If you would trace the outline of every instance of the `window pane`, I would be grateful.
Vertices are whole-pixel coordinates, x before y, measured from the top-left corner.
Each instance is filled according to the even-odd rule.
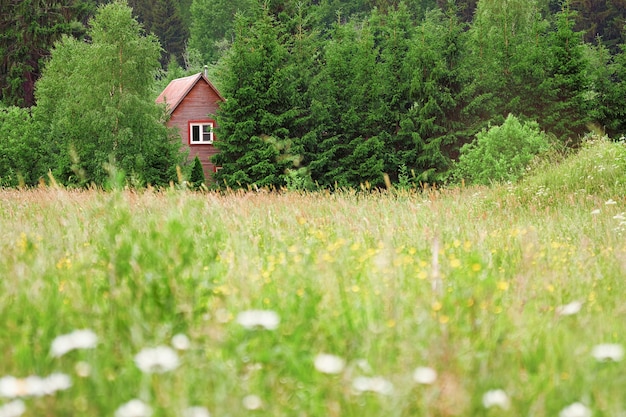
[[[200,140],[200,126],[198,125],[192,125],[191,127],[192,131],[192,135],[191,142],[199,142]]]
[[[212,138],[211,137],[211,125],[203,125],[203,141],[206,142],[211,142]]]

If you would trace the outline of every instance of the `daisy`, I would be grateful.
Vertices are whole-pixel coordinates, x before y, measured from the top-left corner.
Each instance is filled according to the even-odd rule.
[[[239,313],[236,321],[244,327],[248,329],[256,329],[258,328],[270,330],[274,330],[279,326],[280,318],[276,312],[268,310],[250,310]]]
[[[555,310],[558,315],[566,316],[573,315],[577,313],[581,310],[583,303],[579,301],[573,301],[573,302],[557,307]]]
[[[97,343],[97,335],[92,331],[87,329],[85,330],[76,330],[68,334],[59,336],[52,341],[51,351],[52,357],[58,357],[62,356],[70,351],[77,349],[87,349],[94,348]]]
[[[428,385],[434,383],[437,378],[437,372],[433,369],[429,367],[419,367],[414,370],[413,375],[414,381],[420,384]]]
[[[21,380],[15,377],[11,376],[7,376],[0,378],[0,396],[7,398],[13,398],[18,397],[24,395]]]
[[[22,415],[26,410],[25,404],[20,400],[15,400],[7,403],[0,407],[0,417],[18,417]]]
[[[175,350],[167,346],[156,346],[158,347],[144,349],[135,356],[134,360],[138,368],[145,373],[164,373],[176,369],[179,365],[179,359]]]
[[[352,386],[357,393],[369,392],[373,392],[385,395],[391,394],[393,390],[393,385],[387,380],[379,376],[373,377],[358,377],[353,380]]]
[[[43,389],[43,394],[51,395],[58,391],[66,390],[72,386],[71,378],[67,375],[62,373],[54,373],[42,379],[44,391]]]
[[[558,417],[591,417],[591,410],[581,403],[576,402],[561,410]]]
[[[509,409],[510,405],[510,400],[506,392],[501,389],[497,389],[488,391],[484,394],[482,399],[483,405],[486,408],[498,407],[504,410]]]
[[[146,404],[140,400],[134,399],[119,407],[115,412],[115,417],[149,417],[152,413],[152,409]]]
[[[178,350],[185,350],[189,349],[191,343],[190,342],[189,338],[184,334],[177,334],[172,337],[172,341],[171,342],[173,347]]]
[[[345,360],[342,358],[331,354],[327,354],[321,353],[316,356],[314,360],[314,366],[317,371],[328,374],[338,374],[344,369],[345,365]]]
[[[622,360],[624,354],[624,350],[622,346],[618,344],[601,344],[593,347],[592,352],[592,356],[597,360],[602,362],[613,361],[617,362]]]
[[[56,373],[44,378],[33,375],[22,379],[11,376],[6,376],[0,379],[0,396],[7,398],[12,398],[30,396],[40,397],[46,395],[51,395],[58,391],[65,390],[71,386],[71,380],[69,376],[60,373]]]
[[[261,399],[259,396],[252,394],[245,396],[242,401],[244,408],[248,409],[249,410],[256,410],[261,408],[263,404]]]

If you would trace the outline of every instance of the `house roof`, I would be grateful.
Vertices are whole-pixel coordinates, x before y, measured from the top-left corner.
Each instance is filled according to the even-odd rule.
[[[168,114],[171,114],[178,106],[195,85],[201,80],[204,80],[222,101],[225,101],[219,92],[202,72],[194,75],[172,80],[156,99],[156,103],[166,103]]]

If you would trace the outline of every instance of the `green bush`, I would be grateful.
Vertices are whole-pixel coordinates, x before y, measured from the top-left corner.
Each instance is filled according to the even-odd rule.
[[[50,161],[49,152],[46,148],[46,143],[40,140],[42,131],[31,115],[30,109],[15,107],[0,108],[0,186],[14,187],[20,185],[32,186],[37,184],[40,178],[45,177],[49,167]]]
[[[202,165],[200,160],[197,155],[194,160],[192,168],[190,177],[190,181],[194,188],[198,188],[202,186],[206,181]]]
[[[500,181],[515,181],[521,177],[530,161],[537,155],[547,151],[550,147],[550,142],[548,137],[544,132],[540,131],[539,126],[536,122],[532,121],[522,123],[518,118],[510,114],[501,126],[493,126],[478,133],[474,141],[463,146],[460,151],[460,157],[454,168],[453,175],[455,179],[477,184],[487,184]]]

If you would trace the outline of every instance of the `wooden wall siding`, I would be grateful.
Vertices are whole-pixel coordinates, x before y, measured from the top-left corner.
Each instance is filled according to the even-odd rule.
[[[168,126],[178,128],[181,138],[181,143],[183,147],[189,148],[189,159],[192,160],[198,156],[202,164],[205,176],[209,182],[216,167],[209,161],[210,157],[218,152],[217,148],[213,145],[189,145],[189,137],[188,124],[189,120],[214,120],[214,115],[217,110],[220,98],[204,79],[200,79],[174,111],[171,115]]]

